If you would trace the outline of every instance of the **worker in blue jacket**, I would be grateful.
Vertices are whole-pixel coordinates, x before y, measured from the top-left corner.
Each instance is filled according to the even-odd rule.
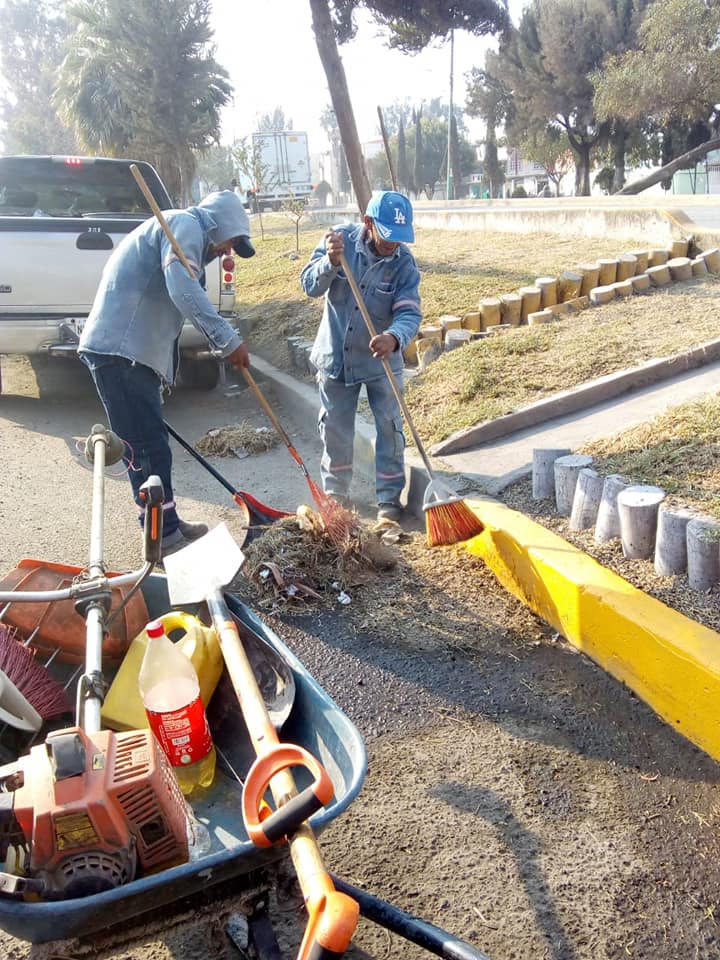
[[[172,554],[208,531],[207,524],[182,520],[177,513],[172,484],[172,455],[162,409],[162,390],[174,383],[178,367],[180,334],[185,321],[189,321],[208,339],[211,349],[237,369],[249,366],[248,350],[237,330],[215,309],[204,288],[204,268],[217,257],[234,252],[243,258],[253,256],[248,216],[239,197],[230,190],[210,194],[196,206],[164,212],[166,219],[194,273],[193,279],[176,255],[160,224],[153,216],[126,236],[108,259],[78,349],[93,378],[113,431],[125,442],[125,463],[142,524],[145,506],[139,497],[140,486],[154,473],[163,481],[164,495],[162,555]]]
[[[325,298],[323,317],[309,358],[317,370],[320,400],[319,429],[324,447],[320,471],[325,492],[346,504],[352,478],[355,419],[361,388],[365,387],[376,428],[376,490],[379,519],[399,520],[402,516],[401,495],[405,484],[404,437],[401,411],[381,360],[386,357],[398,383],[402,386],[403,350],[417,333],[421,318],[419,287],[420,275],[414,258],[405,244],[414,241],[412,206],[407,197],[393,190],[373,194],[362,223],[337,225],[325,234],[302,272],[301,282],[306,295]],[[371,338],[339,261],[343,252],[362,292],[377,334]]]

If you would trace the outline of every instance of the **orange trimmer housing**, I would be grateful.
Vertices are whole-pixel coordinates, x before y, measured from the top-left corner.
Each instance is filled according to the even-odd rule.
[[[29,876],[43,881],[47,898],[61,898],[81,896],[118,886],[144,874],[188,862],[187,805],[165,757],[148,729],[116,733],[106,730],[90,734],[77,726],[54,732],[11,767],[21,774],[22,785],[15,791],[14,814],[30,846]],[[0,768],[0,776],[10,768]]]

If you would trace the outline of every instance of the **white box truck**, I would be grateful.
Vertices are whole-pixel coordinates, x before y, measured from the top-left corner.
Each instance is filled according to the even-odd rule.
[[[310,161],[307,134],[303,132],[289,131],[254,133],[252,137],[254,149],[258,151],[260,164],[263,170],[263,182],[254,197],[260,208],[280,209],[283,201],[293,199],[308,200],[312,192]]]

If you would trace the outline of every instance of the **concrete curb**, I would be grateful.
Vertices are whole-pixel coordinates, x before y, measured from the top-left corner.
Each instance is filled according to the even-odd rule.
[[[486,526],[484,532],[467,543],[467,550],[480,557],[495,574],[501,584],[615,678],[628,686],[671,726],[715,759],[720,759],[720,634],[690,619],[639,590],[555,534],[521,514],[492,499],[480,499],[467,503]]]
[[[633,389],[653,384],[720,359],[720,339],[716,339],[685,352],[669,357],[648,361],[640,366],[592,380],[572,389],[555,394],[512,413],[487,421],[457,432],[431,448],[432,455],[441,456],[457,452],[569,413],[576,412],[614,398]]]

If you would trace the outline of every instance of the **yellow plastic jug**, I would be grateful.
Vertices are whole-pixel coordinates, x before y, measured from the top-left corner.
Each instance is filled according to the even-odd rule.
[[[144,629],[131,643],[106,696],[101,715],[105,726],[117,731],[147,728],[148,723],[138,684],[138,678],[148,641],[147,635]],[[183,630],[183,636],[177,640],[177,646],[193,664],[198,676],[202,702],[206,708],[220,678],[223,668],[223,660],[218,638],[214,628],[205,626],[197,617],[184,612],[170,612],[159,618],[170,636],[175,631]]]

